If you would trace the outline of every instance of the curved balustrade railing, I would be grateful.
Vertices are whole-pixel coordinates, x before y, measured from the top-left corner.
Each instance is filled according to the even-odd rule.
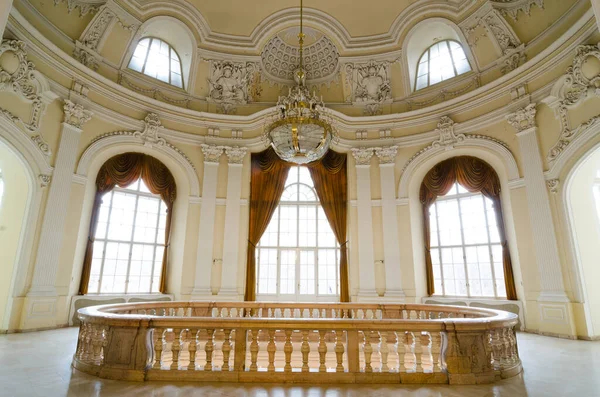
[[[247,302],[152,302],[108,305],[79,309],[78,316],[81,322],[77,348],[72,365],[81,371],[105,378],[127,380],[174,380],[250,382],[369,383],[437,383],[466,384],[487,383],[518,374],[521,370],[514,327],[517,323],[517,316],[507,312],[480,308],[414,304],[298,304]]]

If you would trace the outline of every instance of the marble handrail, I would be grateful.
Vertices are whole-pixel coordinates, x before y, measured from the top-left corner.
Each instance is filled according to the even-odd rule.
[[[77,314],[81,322],[78,345],[73,361],[74,368],[103,378],[130,380],[179,380],[249,382],[437,383],[470,384],[490,382],[518,374],[521,370],[514,328],[518,317],[508,312],[480,308],[416,304],[342,304],[242,302],[150,302],[107,305],[80,309]]]

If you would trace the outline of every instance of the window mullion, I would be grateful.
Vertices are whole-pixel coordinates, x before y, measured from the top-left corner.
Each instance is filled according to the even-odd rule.
[[[154,39],[150,37],[148,47],[145,55],[141,73],[144,74],[148,59],[152,43]]]
[[[459,75],[455,66],[455,62],[453,56],[450,46],[450,41],[446,40],[448,41],[445,42],[448,49],[449,54],[451,59],[452,66],[454,71],[454,77]]]
[[[442,283],[442,295],[446,295],[445,289],[446,285],[444,275],[442,259],[442,250],[440,230],[439,213],[438,209],[437,202],[433,202],[436,210],[436,219],[437,231],[436,231],[438,242],[438,256],[440,267],[440,275]],[[430,228],[431,226],[431,219],[430,221]]]
[[[101,293],[102,282],[103,280],[104,274],[103,274],[106,257],[106,251],[107,239],[110,228],[110,223],[112,211],[112,199],[115,192],[110,192],[110,195],[108,208],[109,208],[107,220],[107,225],[105,235],[105,239],[103,247],[103,251],[100,271],[98,288],[97,293]]]
[[[459,222],[461,234],[461,239],[463,255],[463,262],[465,273],[465,277],[467,297],[471,297],[470,290],[470,284],[469,275],[467,267],[466,250],[465,243],[463,226],[462,217],[461,199],[457,199],[458,208],[459,214]]]
[[[490,265],[492,277],[494,292],[494,297],[498,297],[497,285],[497,281],[495,273],[494,262],[493,258],[491,238],[489,224],[488,216],[486,206],[485,197],[482,196],[483,202],[483,208],[487,234],[488,240],[488,248],[490,260]],[[497,210],[494,208],[495,212]]]
[[[153,250],[152,258],[152,262],[150,278],[149,293],[152,293],[152,290],[154,282],[154,271],[156,259],[156,249],[158,246],[158,238],[160,219],[160,211],[162,206],[164,205],[162,199],[159,199],[159,205],[156,224],[155,225],[155,236]],[[165,235],[165,240],[164,249],[166,249],[167,240]]]
[[[130,245],[128,261],[126,277],[125,282],[125,294],[129,293],[128,292],[128,286],[129,282],[130,272],[132,253],[134,242],[133,244],[136,225],[137,215],[137,211],[139,199],[139,196],[136,195],[135,205],[134,210],[134,215],[133,219],[131,235],[130,240]]]

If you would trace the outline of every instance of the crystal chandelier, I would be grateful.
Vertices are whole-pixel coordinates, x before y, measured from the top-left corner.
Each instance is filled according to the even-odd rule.
[[[313,91],[312,95],[305,84],[306,76],[303,67],[303,46],[304,42],[303,23],[303,8],[301,0],[300,5],[300,31],[298,35],[300,64],[294,75],[296,85],[289,90],[289,94],[284,97],[279,97],[276,107],[276,114],[272,115],[271,122],[266,129],[266,135],[272,147],[281,159],[298,164],[304,164],[320,159],[327,152],[334,133],[334,129],[328,119],[322,98],[318,98]]]

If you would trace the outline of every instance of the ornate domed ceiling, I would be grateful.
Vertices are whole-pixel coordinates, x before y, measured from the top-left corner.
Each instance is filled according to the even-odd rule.
[[[299,61],[297,37],[299,30],[294,27],[282,31],[267,42],[261,53],[261,65],[268,78],[277,82],[286,83],[293,82],[293,73],[298,67]],[[333,78],[339,69],[339,53],[333,42],[326,36],[314,29],[308,27],[305,31],[304,65],[308,82],[313,84],[327,81]]]

